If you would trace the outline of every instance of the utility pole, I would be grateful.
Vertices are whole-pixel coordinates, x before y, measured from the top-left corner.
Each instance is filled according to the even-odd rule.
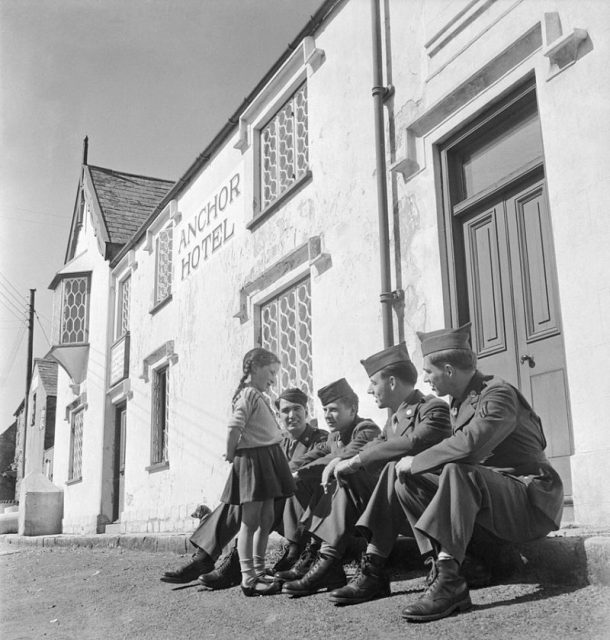
[[[35,303],[35,289],[30,289],[30,297],[28,323],[28,348],[26,366],[26,381],[23,418],[23,436],[22,469],[22,480],[25,475],[26,455],[27,427],[29,392],[31,383],[32,373],[33,347],[34,325]]]

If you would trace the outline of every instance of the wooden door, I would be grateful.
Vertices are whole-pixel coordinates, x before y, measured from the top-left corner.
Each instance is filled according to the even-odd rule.
[[[125,454],[126,432],[126,405],[122,404],[117,407],[115,413],[115,448],[113,478],[113,521],[116,522],[119,520],[124,507],[125,475]]]
[[[547,454],[562,477],[566,495],[571,495],[571,481],[569,461],[572,447],[565,359],[549,212],[543,178],[497,192],[484,204],[461,212],[460,216],[464,253],[463,257],[473,344],[482,370],[503,377],[521,390],[541,417],[548,443]]]

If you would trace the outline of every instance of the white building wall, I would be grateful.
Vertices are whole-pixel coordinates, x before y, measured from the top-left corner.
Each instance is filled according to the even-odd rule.
[[[174,231],[174,281],[172,301],[154,314],[150,313],[155,254],[136,248],[137,270],[133,273],[131,325],[132,329],[130,385],[134,395],[128,402],[126,502],[122,518],[125,530],[173,530],[195,525],[187,516],[197,502],[216,505],[230,467],[223,461],[231,397],[240,377],[243,354],[256,343],[256,305],[281,291],[283,287],[305,276],[311,276],[314,388],[346,375],[361,398],[362,412],[383,424],[385,417],[366,396],[368,381],[358,360],[381,348],[379,253],[376,206],[373,114],[370,87],[372,77],[368,2],[348,3],[337,24],[332,19],[316,37],[316,47],[324,51],[325,61],[308,79],[310,182],[289,198],[271,217],[251,231],[245,225],[252,219],[253,145],[243,153],[234,147],[238,134],[229,140],[179,198],[177,209],[182,216]],[[143,360],[163,343],[173,339],[177,362],[170,367],[171,411],[169,442],[169,469],[150,473],[151,384],[138,378]],[[203,207],[239,174],[239,194],[223,213],[234,231],[224,246],[190,270],[182,263],[210,229],[206,228],[181,247],[182,232],[188,238],[188,226]],[[252,295],[248,303],[248,319],[243,323],[234,315],[240,310],[240,289],[315,235],[322,238],[322,251],[330,257],[323,270],[306,262]]]
[[[609,6],[594,0],[580,3],[534,0],[518,3],[498,0],[476,20],[449,38],[437,54],[429,58],[424,46],[466,6],[466,2],[447,3],[430,1],[403,3],[398,0],[390,4],[392,40],[392,70],[396,93],[395,103],[398,159],[408,154],[406,128],[502,52],[509,51],[516,40],[539,23],[543,40],[542,47],[490,84],[484,85],[475,97],[449,108],[443,119],[416,142],[420,170],[406,181],[399,174],[390,182],[399,213],[403,285],[406,295],[406,338],[419,368],[421,357],[414,331],[445,326],[439,253],[438,210],[442,207],[438,185],[439,168],[434,166],[434,147],[530,74],[535,76],[545,155],[545,168],[554,240],[565,346],[575,453],[571,459],[576,522],[598,524],[610,523],[610,501],[599,478],[610,448],[610,439],[603,413],[608,394],[607,385],[600,385],[592,403],[590,385],[590,354],[595,353],[598,363],[608,358],[609,340],[610,289],[606,280],[610,264],[607,253],[610,224],[603,213],[608,172],[610,168],[608,110],[610,91],[605,68],[608,57]],[[553,78],[550,60],[544,54],[544,47],[556,37],[551,30],[553,12],[559,16],[564,36],[577,28],[587,29],[590,40],[584,44],[586,54]]]
[[[610,260],[608,253],[610,238],[610,222],[606,214],[610,165],[610,88],[607,65],[610,54],[610,4],[591,1],[578,3],[551,2],[560,13],[564,34],[576,28],[586,28],[594,49],[547,83],[542,77],[539,84],[539,100],[543,130],[550,204],[552,217],[568,371],[575,451],[572,462],[576,522],[607,525],[610,521],[610,497],[605,489],[609,479],[605,472],[610,451],[610,432],[607,427],[606,409],[610,401],[608,378],[591,388],[591,367],[602,367],[610,358]]]
[[[124,397],[127,401],[125,501],[121,519],[123,531],[189,530],[197,523],[188,516],[198,502],[216,505],[229,468],[223,460],[230,400],[241,373],[241,357],[257,340],[257,306],[304,276],[311,277],[314,389],[345,375],[361,397],[361,412],[383,424],[385,417],[366,396],[367,380],[358,360],[382,347],[378,232],[373,116],[370,8],[368,0],[351,0],[315,34],[315,47],[324,52],[322,63],[308,75],[310,181],[290,196],[272,215],[251,230],[255,144],[239,151],[240,134],[237,130],[179,196],[174,219],[172,301],[152,312],[156,253],[145,250],[146,237],[135,247],[131,286],[130,373]],[[445,326],[438,214],[440,206],[435,148],[530,74],[535,76],[543,137],[569,379],[575,451],[572,462],[576,519],[584,523],[609,523],[610,507],[599,476],[610,442],[601,412],[607,392],[601,384],[601,400],[591,403],[584,354],[609,355],[608,321],[610,294],[606,281],[609,226],[601,205],[608,164],[607,83],[603,84],[608,39],[609,9],[594,0],[572,3],[549,0],[497,0],[461,28],[442,36],[439,31],[471,3],[466,1],[392,0],[384,5],[386,83],[395,85],[395,96],[387,102],[389,165],[407,156],[414,157],[420,168],[407,178],[388,171],[394,287],[405,291],[404,324],[397,325],[395,339],[404,338],[418,368],[422,359],[415,332]],[[101,258],[90,245],[85,255],[96,275],[91,297],[100,316],[89,328],[92,337],[85,423],[87,442],[86,479],[67,490],[64,530],[83,530],[107,512],[107,489],[111,471],[111,407],[99,385],[107,378],[104,363],[108,285]],[[514,43],[532,28],[546,33],[545,13],[559,12],[564,34],[576,27],[588,28],[593,50],[550,80],[550,63],[540,47],[489,83],[479,77],[480,91],[451,106],[417,140],[407,139],[407,127],[498,55],[510,56]],[[169,469],[151,469],[151,377],[146,378],[146,358],[173,341],[170,373]],[[296,266],[277,280],[266,282],[246,299],[247,318],[239,319],[241,289],[312,238],[321,238],[323,257]],[[234,196],[215,221],[228,238],[204,260],[200,242],[215,228],[212,223],[188,233],[201,210],[228,185]],[[56,451],[56,462],[67,470],[65,436]],[[58,433],[63,403],[58,396]],[[430,57],[431,43],[438,42],[439,51]]]
[[[79,235],[74,258],[62,268],[61,273],[91,272],[89,307],[89,349],[86,379],[75,389],[69,376],[59,366],[55,446],[54,483],[60,486],[64,485],[64,506],[63,533],[94,533],[100,530],[100,526],[108,521],[108,514],[102,511],[102,470],[104,446],[104,431],[106,396],[106,363],[108,314],[109,266],[102,256],[90,215],[87,215]],[[70,416],[65,421],[66,409],[79,397],[85,398],[83,422],[82,465],[82,480],[69,481],[70,431]]]

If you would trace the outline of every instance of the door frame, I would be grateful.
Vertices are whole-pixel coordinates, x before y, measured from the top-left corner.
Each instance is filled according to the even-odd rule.
[[[121,465],[123,462],[122,457],[126,454],[124,449],[126,438],[126,424],[123,428],[121,416],[124,415],[126,422],[127,406],[126,400],[113,406],[114,411],[113,415],[114,437],[114,442],[112,480],[112,522],[118,522],[121,516],[121,512],[125,503],[121,504],[121,493],[120,489],[121,481]]]
[[[461,294],[467,291],[465,274],[456,269],[456,258],[460,252],[463,256],[464,248],[460,235],[454,232],[459,225],[459,217],[454,214],[495,197],[501,191],[512,187],[518,183],[534,180],[536,175],[544,177],[544,157],[540,156],[474,196],[454,204],[452,194],[456,191],[455,177],[450,169],[450,154],[454,149],[468,138],[474,135],[503,113],[509,113],[519,101],[536,95],[534,79],[530,78],[507,96],[503,96],[487,107],[480,115],[470,122],[462,122],[457,133],[435,144],[435,168],[437,191],[439,205],[437,215],[438,222],[444,316],[446,326],[459,326],[469,319],[467,296]]]

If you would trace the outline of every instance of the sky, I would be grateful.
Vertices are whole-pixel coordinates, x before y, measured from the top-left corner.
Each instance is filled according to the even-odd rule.
[[[0,433],[9,427],[25,391],[27,347],[27,307],[30,289],[36,289],[33,357],[44,357],[51,337],[52,295],[47,286],[63,264],[82,160],[83,137],[89,136],[88,164],[174,181],[183,174],[308,21],[323,0],[0,0]]]

